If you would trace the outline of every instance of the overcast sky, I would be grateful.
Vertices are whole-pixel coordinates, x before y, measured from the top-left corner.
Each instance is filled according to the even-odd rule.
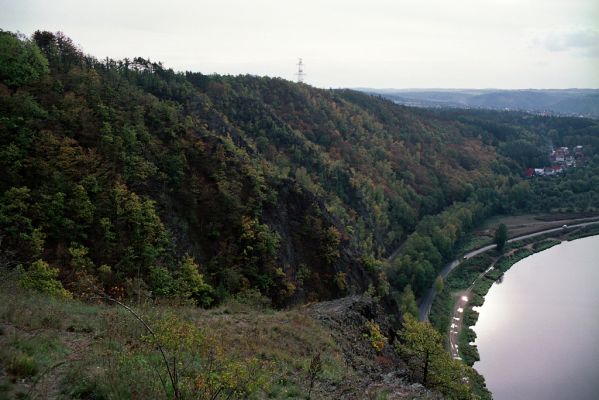
[[[270,75],[293,80],[298,56],[304,58],[307,83],[321,87],[433,88],[542,88],[599,87],[599,0],[589,0],[252,0],[0,0],[0,28],[30,35],[37,29],[65,32],[86,52],[101,58],[119,58],[140,56],[164,63],[176,70],[190,70],[205,73]]]

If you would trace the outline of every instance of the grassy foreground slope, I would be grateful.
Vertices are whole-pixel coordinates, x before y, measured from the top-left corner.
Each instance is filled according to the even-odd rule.
[[[422,399],[439,398],[422,386],[412,384],[406,367],[378,329],[387,334],[386,317],[370,298],[348,298],[336,303],[320,303],[318,308],[303,307],[285,311],[275,311],[264,307],[264,298],[255,292],[229,300],[220,306],[207,311],[194,306],[139,304],[131,307],[143,323],[123,307],[61,298],[22,289],[18,284],[19,275],[2,269],[4,280],[0,285],[0,399],[335,399],[384,398],[391,393]],[[375,339],[381,341],[376,349],[372,343]],[[373,337],[373,326],[380,335]]]
[[[147,398],[173,398],[173,389],[154,338],[130,313],[119,307],[86,304],[73,300],[54,298],[4,286],[1,293],[0,312],[2,316],[0,358],[6,369],[0,376],[0,398],[14,398],[18,393],[31,395],[27,398],[92,398],[96,399]],[[234,302],[209,312],[195,308],[141,307],[136,310],[154,330],[163,347],[171,366],[178,376],[179,398],[228,398],[242,398],[246,395],[255,398],[299,398],[307,389],[303,383],[312,356],[319,351],[323,368],[319,381],[326,383],[337,383],[352,376],[344,367],[342,354],[330,335],[304,312],[298,311],[267,313],[248,305]],[[318,398],[326,398],[322,389],[317,388]],[[168,383],[163,388],[161,379]]]

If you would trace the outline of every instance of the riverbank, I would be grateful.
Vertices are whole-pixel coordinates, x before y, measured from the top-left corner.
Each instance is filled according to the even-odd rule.
[[[508,243],[506,250],[510,248],[511,244],[516,242],[521,243],[530,243],[553,235],[564,234],[565,232],[584,231],[588,226],[592,231],[594,226],[599,226],[599,221],[589,221],[583,222],[579,220],[576,224],[568,225],[565,224],[561,226],[531,233],[521,236],[513,237],[507,241]],[[468,260],[493,250],[497,247],[494,243],[485,246],[465,251],[463,246],[460,253],[464,256],[450,262],[445,265],[438,275],[441,279],[445,280],[448,274],[464,263],[464,260]],[[431,311],[433,303],[436,299],[437,293],[434,283],[420,300],[419,307],[419,319],[422,321],[429,321],[429,315]],[[475,279],[476,275],[469,278],[471,282]],[[563,227],[568,227],[564,232]],[[468,242],[463,245],[468,247]]]
[[[446,278],[444,290],[436,296],[431,308],[430,321],[440,332],[446,332],[448,349],[454,358],[460,358],[468,365],[472,366],[479,358],[478,350],[473,343],[476,338],[476,334],[471,328],[478,321],[478,314],[472,307],[482,306],[484,302],[484,297],[494,283],[502,278],[503,274],[519,261],[531,255],[545,250],[564,241],[568,241],[599,234],[599,226],[594,225],[576,229],[550,232],[544,235],[530,238],[508,244],[502,256],[494,251],[481,254],[466,260],[450,273]],[[483,377],[479,382],[474,382],[479,392],[486,393]]]
[[[444,280],[444,293],[437,294],[434,284],[421,300],[419,306],[419,316],[421,321],[431,321],[439,330],[439,325],[444,328],[439,331],[446,332],[452,307],[447,303],[451,298],[448,294],[463,290],[482,272],[491,265],[491,261],[483,258],[494,250],[496,246],[492,244],[477,249],[465,251],[463,247],[459,253],[463,253],[463,256],[446,264],[438,276]],[[537,242],[543,239],[561,234],[567,240],[572,240],[583,237],[599,234],[599,221],[593,221],[579,223],[568,228],[552,228],[547,230],[509,239],[505,249],[507,251],[515,246]],[[438,309],[440,304],[445,306],[440,312]],[[445,299],[439,300],[441,298],[445,295]]]
[[[599,320],[592,318],[593,310],[599,309],[599,294],[596,290],[596,283],[599,279],[599,252],[599,234],[578,240],[566,241],[545,251],[539,252],[520,261],[505,274],[500,284],[494,284],[486,295],[483,307],[473,309],[479,312],[479,317],[473,329],[477,335],[475,342],[481,359],[472,366],[485,378],[486,387],[492,392],[494,400],[527,400],[531,399],[560,400],[566,399],[595,400],[599,391],[599,382],[596,378],[596,372],[599,368],[599,348],[596,341],[599,336]]]

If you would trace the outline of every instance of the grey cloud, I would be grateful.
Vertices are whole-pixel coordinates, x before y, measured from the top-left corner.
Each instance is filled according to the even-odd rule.
[[[586,28],[573,30],[548,32],[534,35],[533,40],[533,45],[552,52],[559,52],[572,51],[587,56],[591,56],[595,57],[599,56],[599,30]]]

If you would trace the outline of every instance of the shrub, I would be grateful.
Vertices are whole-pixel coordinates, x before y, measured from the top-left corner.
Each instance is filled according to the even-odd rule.
[[[246,305],[250,307],[255,309],[262,310],[270,308],[272,304],[270,299],[262,294],[259,290],[255,289],[247,289],[239,293],[234,296],[234,302],[242,305]]]
[[[347,288],[347,274],[344,272],[339,272],[335,274],[334,280],[337,287],[341,292],[345,292]]]
[[[19,378],[23,378],[28,377],[35,375],[38,371],[38,366],[35,360],[31,357],[25,354],[19,354],[9,361],[7,368],[7,371],[11,374]]]
[[[180,271],[176,283],[178,294],[185,299],[191,299],[199,305],[207,307],[213,302],[213,289],[209,284],[205,282],[203,276],[199,272],[199,266],[191,256],[186,256],[182,262]]]
[[[370,342],[372,347],[378,352],[382,351],[388,339],[381,333],[380,326],[376,323],[372,321],[366,321],[366,327],[368,331],[367,336]]]
[[[23,288],[31,289],[54,296],[64,298],[68,298],[72,296],[62,285],[60,281],[56,279],[58,276],[58,269],[52,268],[44,261],[42,259],[32,262],[27,271],[23,271],[20,283]]]
[[[153,335],[146,335],[142,338],[153,348],[159,346],[173,361],[172,373],[174,390],[186,398],[235,399],[248,398],[250,394],[255,393],[265,388],[272,372],[269,363],[253,357],[244,358],[231,356],[223,345],[221,339],[204,331],[200,330],[194,322],[184,320],[173,314],[170,314],[154,322],[155,329]],[[161,366],[168,368],[165,364]]]
[[[150,287],[152,291],[155,296],[162,296],[166,297],[171,296],[175,289],[175,282],[170,271],[167,268],[159,266],[154,266],[150,268],[149,279]]]
[[[386,273],[383,271],[379,271],[378,275],[377,276],[377,295],[381,297],[387,296],[390,292],[390,285],[388,281]]]

